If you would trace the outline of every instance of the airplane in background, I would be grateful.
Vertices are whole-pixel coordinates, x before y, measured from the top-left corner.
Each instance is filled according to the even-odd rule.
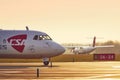
[[[30,30],[26,27],[27,30],[0,30],[0,58],[8,58],[25,59],[29,58],[30,59],[42,58],[43,60],[44,65],[48,65],[49,63],[49,59],[52,57],[60,55],[65,52],[65,48],[63,47],[59,44],[53,41],[46,33],[38,31],[34,31]]]
[[[64,46],[65,48],[70,49],[71,49],[72,52],[76,54],[84,54],[89,53],[93,51],[97,48],[103,48],[114,47],[114,45],[110,45],[100,46],[95,46],[96,42],[96,37],[93,38],[93,42],[92,46]]]

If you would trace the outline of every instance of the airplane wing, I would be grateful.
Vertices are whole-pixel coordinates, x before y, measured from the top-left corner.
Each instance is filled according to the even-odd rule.
[[[79,46],[64,46],[64,48],[73,49],[77,47],[81,47]]]
[[[107,45],[103,46],[95,46],[95,48],[105,48],[114,47],[114,45]]]
[[[80,48],[80,49],[89,47],[91,46],[63,46],[64,48],[71,49]]]
[[[92,47],[90,46],[64,46],[64,47],[69,49],[73,49],[77,47],[81,48]],[[114,47],[114,45],[106,45],[102,46],[95,46],[95,48],[105,48]]]

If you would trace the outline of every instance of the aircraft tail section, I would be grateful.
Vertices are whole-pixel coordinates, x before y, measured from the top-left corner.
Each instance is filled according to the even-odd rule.
[[[92,47],[95,47],[96,43],[96,37],[95,35],[93,39],[93,43]]]

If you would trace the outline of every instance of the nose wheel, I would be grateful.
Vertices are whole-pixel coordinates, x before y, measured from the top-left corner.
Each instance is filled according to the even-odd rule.
[[[42,63],[46,66],[50,65],[49,64],[49,61],[45,61]]]
[[[48,66],[50,62],[50,58],[43,58],[43,64],[46,66]],[[51,62],[51,64],[52,64],[52,63]]]
[[[50,58],[43,58],[43,63],[46,67],[47,66],[50,64],[50,67],[52,67],[52,62]]]

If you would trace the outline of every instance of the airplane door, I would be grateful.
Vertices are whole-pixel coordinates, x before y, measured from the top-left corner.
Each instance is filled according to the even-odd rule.
[[[34,45],[30,45],[29,48],[30,53],[35,53],[35,46]]]

